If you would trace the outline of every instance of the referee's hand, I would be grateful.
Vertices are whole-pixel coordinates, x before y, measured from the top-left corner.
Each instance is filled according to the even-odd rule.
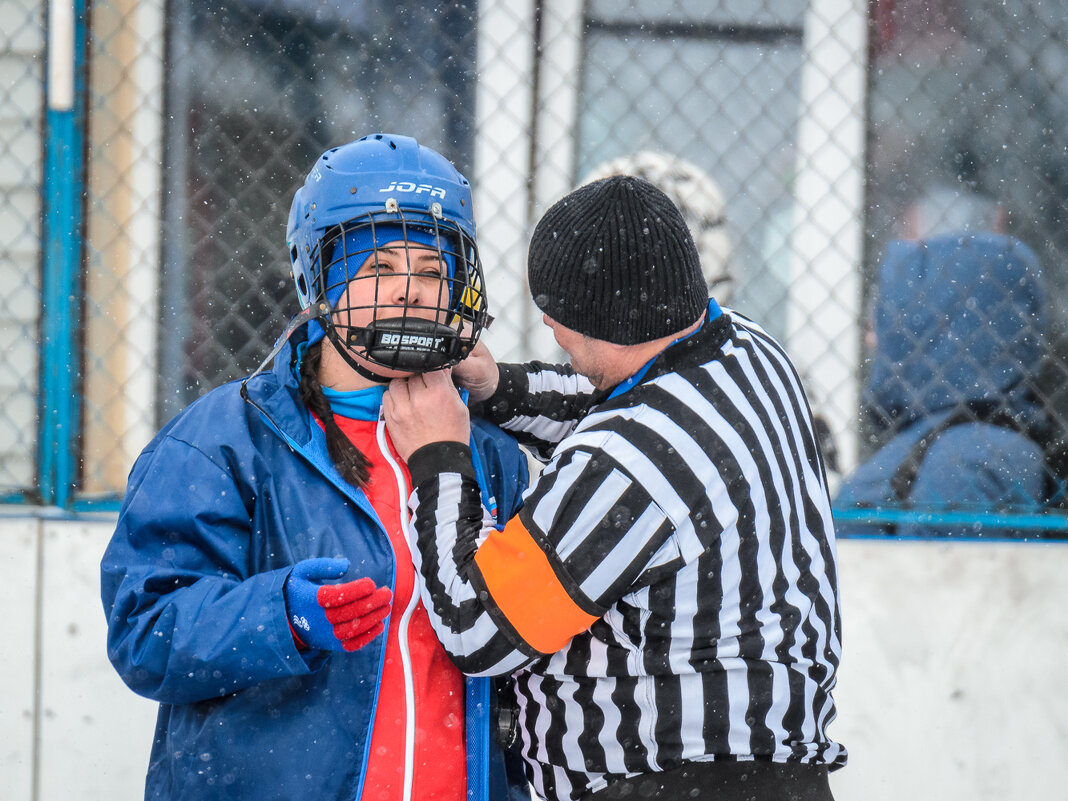
[[[470,439],[470,420],[468,410],[447,371],[440,370],[391,381],[383,400],[383,413],[390,437],[401,458],[407,462],[413,452],[424,446],[435,442],[452,441],[468,444]]]
[[[496,361],[484,343],[479,342],[467,357],[457,364],[452,370],[452,378],[457,385],[467,390],[471,401],[480,402],[489,398],[497,390],[500,374]]]

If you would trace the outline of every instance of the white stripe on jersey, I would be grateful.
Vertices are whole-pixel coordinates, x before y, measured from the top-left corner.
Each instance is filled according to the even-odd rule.
[[[535,396],[548,392],[556,392],[567,396],[580,395],[589,395],[595,392],[595,388],[588,378],[577,373],[567,375],[551,369],[527,372],[528,394]]]
[[[648,542],[661,527],[666,519],[664,512],[654,504],[649,504],[615,547],[622,554],[636,554],[644,552]],[[589,599],[599,599],[609,588],[618,575],[618,565],[609,559],[604,559],[581,584],[583,591]]]
[[[568,435],[574,427],[574,421],[557,421],[544,416],[518,416],[500,426],[505,430],[513,432],[525,432],[545,442],[552,443],[558,443]]]
[[[590,457],[589,453],[578,453],[571,462],[558,469],[558,461],[554,460],[543,473],[543,482],[551,476],[555,476],[550,490],[545,494],[543,503],[539,504],[532,517],[533,523],[542,531],[550,531],[555,521],[556,513],[563,504],[565,497],[577,477],[582,473],[589,461]]]
[[[570,557],[575,547],[583,543],[613,507],[632,482],[627,476],[615,469],[598,487],[592,496],[592,502],[585,506],[582,514],[578,516],[556,546],[557,553],[563,561]]]
[[[603,451],[619,464],[626,466],[631,473],[641,475],[648,492],[658,503],[672,521],[683,543],[696,536],[694,531],[693,522],[688,515],[688,508],[675,490],[671,483],[642,451],[621,437],[608,435],[602,431],[577,432],[566,440],[567,449],[577,448],[582,449],[589,448]]]

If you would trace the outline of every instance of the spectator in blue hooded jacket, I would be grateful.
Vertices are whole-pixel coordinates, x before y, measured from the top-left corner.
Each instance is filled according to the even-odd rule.
[[[1026,243],[995,233],[942,234],[923,241],[893,241],[888,247],[880,267],[869,336],[872,355],[869,381],[861,401],[873,430],[886,443],[842,484],[837,500],[838,507],[912,508],[917,510],[983,512],[1037,511],[1047,500],[1050,492],[1042,442],[1048,434],[1048,420],[1032,384],[1044,352],[1045,298],[1038,259]],[[840,527],[845,533],[869,533],[885,530],[920,536],[948,535],[1027,536],[1027,531],[964,524],[935,526],[910,524],[882,527],[844,523]]]

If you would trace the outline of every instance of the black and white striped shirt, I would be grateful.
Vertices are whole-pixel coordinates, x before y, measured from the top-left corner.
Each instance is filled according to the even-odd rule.
[[[425,604],[445,648],[466,673],[492,675],[514,673],[525,757],[535,790],[548,800],[574,799],[620,775],[664,770],[685,760],[752,759],[843,765],[847,752],[825,734],[836,713],[831,693],[840,656],[840,629],[835,544],[825,472],[800,381],[782,348],[755,324],[727,310],[655,358],[638,384],[617,395],[597,396],[567,368],[502,365],[502,383],[486,409],[502,426],[547,449],[558,440],[547,467],[527,492],[523,511],[501,532],[484,526],[471,462],[458,444],[427,446],[409,461],[414,487],[411,505]]]

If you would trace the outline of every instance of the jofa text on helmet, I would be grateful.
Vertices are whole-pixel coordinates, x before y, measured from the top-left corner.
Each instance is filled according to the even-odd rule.
[[[395,192],[414,193],[419,194],[428,192],[430,197],[438,197],[442,199],[446,197],[445,189],[427,184],[418,184],[408,181],[394,181],[388,187],[379,190],[380,193],[397,191]]]

